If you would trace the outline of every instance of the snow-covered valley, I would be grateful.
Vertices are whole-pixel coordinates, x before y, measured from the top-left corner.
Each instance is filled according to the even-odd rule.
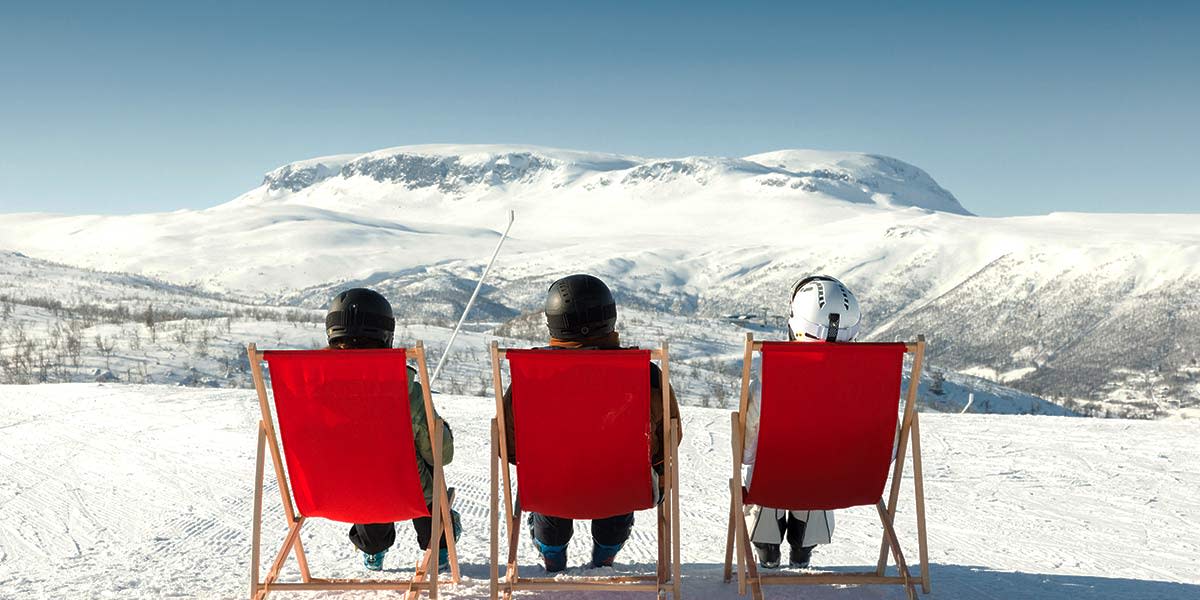
[[[0,595],[15,600],[42,598],[239,598],[247,591],[257,403],[252,391],[191,389],[156,385],[70,384],[0,387]],[[1036,599],[1191,599],[1200,595],[1200,508],[1194,494],[1200,487],[1200,422],[1079,419],[1039,416],[926,414],[922,422],[933,592],[929,598]],[[689,598],[736,598],[736,586],[721,583],[729,465],[728,411],[685,406],[682,452],[683,592]],[[457,450],[446,477],[457,490],[466,531],[459,545],[465,581],[442,590],[450,599],[487,597],[487,426],[495,404],[480,398],[436,394],[435,405],[454,428]],[[868,509],[842,512],[833,545],[820,547],[814,559],[816,568],[842,568],[872,563],[879,544],[878,520]],[[317,520],[303,538],[314,571],[329,576],[365,575],[341,525]],[[899,588],[768,589],[770,598],[903,598]],[[618,560],[621,571],[645,569],[654,554],[652,519],[640,516],[633,538]],[[401,523],[397,546],[387,558],[385,576],[401,576],[415,557],[412,529]],[[915,532],[911,487],[906,485],[899,504],[898,535],[911,543]],[[267,539],[277,544],[285,532],[277,494],[267,489]],[[588,534],[581,529],[569,549],[575,565],[587,553]],[[362,592],[284,597],[373,598]],[[520,552],[523,565],[536,564],[527,539]]]
[[[764,336],[779,335],[788,286],[802,275],[821,271],[840,277],[855,290],[865,310],[865,339],[930,338],[931,372],[970,391],[1007,388],[1058,406],[1085,415],[1155,417],[1200,413],[1200,216],[1071,214],[1002,218],[976,217],[921,169],[892,158],[858,153],[788,150],[741,157],[646,158],[523,146],[413,146],[302,161],[271,171],[259,187],[210,209],[127,216],[0,215],[0,299],[5,304],[0,361],[20,352],[10,314],[22,322],[22,340],[39,340],[47,354],[55,327],[66,328],[84,312],[82,367],[40,380],[81,381],[110,369],[121,381],[139,381],[140,367],[156,382],[245,382],[229,374],[245,333],[310,327],[336,289],[367,284],[390,297],[406,322],[431,327],[430,344],[458,316],[510,209],[518,214],[510,239],[472,316],[472,331],[492,335],[526,327],[549,281],[571,272],[590,272],[608,280],[629,316],[632,338],[669,338],[674,345],[714,351],[710,388],[735,385],[718,364],[735,355],[741,331],[733,322],[759,322]],[[158,353],[193,354],[194,335],[150,353],[138,351],[127,332],[110,352],[107,338],[134,329],[150,306],[173,311],[164,328],[186,315],[210,321],[192,324],[216,344],[202,353],[234,360],[214,367],[208,359],[180,360],[162,369]],[[274,336],[301,347],[319,341],[319,334]],[[133,362],[116,369],[106,368],[121,354]]]

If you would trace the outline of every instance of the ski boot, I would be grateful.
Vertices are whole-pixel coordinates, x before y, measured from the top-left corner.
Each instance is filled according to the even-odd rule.
[[[781,555],[780,544],[754,543],[757,553],[760,567],[767,569],[777,569],[780,565]]]
[[[362,553],[362,557],[363,563],[366,569],[374,571],[381,571],[383,567],[384,558],[388,550],[384,550],[374,554]]]
[[[545,544],[532,536],[534,545],[543,558],[544,567],[546,571],[551,573],[563,571],[566,567],[567,563],[567,545],[554,546]]]
[[[812,546],[798,547],[792,546],[790,549],[790,559],[789,566],[796,568],[808,568],[811,561],[811,556],[816,545]]]
[[[591,566],[595,568],[602,567],[612,567],[614,563],[616,555],[623,547],[623,543],[612,545],[606,545],[594,542],[592,550],[592,559]]]

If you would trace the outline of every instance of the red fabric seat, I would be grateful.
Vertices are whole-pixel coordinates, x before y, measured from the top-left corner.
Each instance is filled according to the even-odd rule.
[[[521,509],[564,518],[585,519],[602,518],[654,507],[654,497],[651,477],[650,380],[650,350],[509,350],[505,353],[510,363],[514,429],[517,460],[517,476]]]
[[[302,515],[352,523],[375,523],[399,521],[430,515],[419,478],[409,406],[405,349],[371,350],[267,351],[263,355],[269,366],[281,440],[298,512]]]
[[[751,482],[744,499],[745,503],[790,510],[830,510],[878,503],[889,475],[896,432],[903,359],[906,347],[904,343],[804,343],[768,342],[762,343],[761,414],[756,457]]]

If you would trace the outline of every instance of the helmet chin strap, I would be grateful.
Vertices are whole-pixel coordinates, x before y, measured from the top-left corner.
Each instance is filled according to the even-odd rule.
[[[827,328],[827,332],[825,340],[828,342],[836,342],[839,331],[840,314],[836,313],[831,313],[829,316],[829,323]]]

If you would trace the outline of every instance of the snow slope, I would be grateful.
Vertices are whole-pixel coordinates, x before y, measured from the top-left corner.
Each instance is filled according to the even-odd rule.
[[[542,248],[545,241],[617,231],[627,235],[695,234],[697,221],[726,224],[730,199],[754,200],[757,211],[793,215],[787,222],[857,215],[855,208],[918,206],[966,214],[955,198],[917,168],[894,159],[844,153],[775,153],[770,160],[789,164],[768,166],[746,159],[711,157],[651,159],[523,146],[436,145],[399,147],[360,155],[317,158],[287,165],[267,174],[261,186],[224,205],[206,210],[114,217],[25,214],[0,216],[0,248],[16,249],[38,257],[104,270],[130,271],[244,293],[275,292],[339,279],[358,278],[482,254],[507,210],[518,210],[522,217],[515,247]],[[762,233],[757,220],[740,223],[743,237]]]
[[[309,349],[325,345],[324,310],[256,304],[228,294],[207,293],[140,276],[92,271],[0,251],[0,383],[108,382],[177,384],[210,387],[250,387],[244,344],[252,339],[262,347]],[[618,324],[625,344],[652,347],[669,340],[672,348],[674,383],[684,404],[716,407],[731,406],[740,386],[742,340],[748,327],[760,338],[782,338],[782,331],[737,321],[670,314],[625,306]],[[520,315],[489,298],[496,290],[488,289],[449,358],[435,390],[458,394],[487,395],[491,380],[486,348],[492,339],[517,347],[545,344],[544,317],[539,313]],[[402,314],[395,337],[400,346],[423,340],[434,362],[443,355],[453,324],[440,316],[459,312],[472,287],[463,279],[456,285],[431,276],[399,287],[394,281],[372,283],[390,297]],[[979,401],[972,410],[1011,414],[1063,414],[1067,412],[1052,402],[974,377],[950,373],[941,396],[930,392],[932,371],[927,371],[921,389],[926,409],[959,412],[973,393]]]
[[[113,217],[28,214],[0,215],[0,247],[76,266],[131,272],[269,303],[321,308],[340,287],[366,284],[385,290],[409,315],[430,321],[455,319],[510,209],[519,215],[476,318],[500,322],[537,309],[548,280],[573,272],[593,272],[612,283],[622,304],[661,315],[684,315],[702,322],[728,314],[782,314],[789,284],[804,273],[825,272],[841,277],[856,291],[865,310],[865,332],[871,340],[929,335],[932,364],[953,371],[988,375],[1028,392],[1100,414],[1108,403],[1118,403],[1119,413],[1161,417],[1200,405],[1195,368],[1200,352],[1191,341],[1200,337],[1200,215],[1052,214],[1038,217],[984,218],[972,216],[955,197],[918,168],[893,158],[859,153],[784,150],[742,157],[645,158],[525,146],[437,145],[411,146],[297,162],[267,173],[262,185],[223,205],[200,211]]]
[[[0,567],[0,588],[5,598],[238,598],[246,592],[257,403],[251,391],[84,384],[0,387]],[[1200,421],[1139,421],[925,414],[923,424],[933,598],[1042,599],[1191,599],[1200,594],[1200,518],[1193,492],[1200,486]],[[682,447],[683,589],[690,598],[736,598],[736,587],[720,583],[727,509],[728,412],[690,407],[683,410],[685,437]],[[466,532],[459,544],[465,579],[462,586],[442,588],[449,598],[481,598],[487,595],[487,423],[495,404],[483,399],[437,395],[434,402],[454,428],[458,447],[447,477],[457,489]],[[877,553],[880,531],[871,510],[842,511],[834,544],[819,549],[814,560],[818,568],[868,564]],[[328,576],[364,575],[341,524],[316,521],[303,538],[315,571]],[[633,537],[620,557],[619,570],[644,571],[654,554],[651,518],[640,517]],[[902,598],[899,589],[768,589],[772,598]],[[388,575],[401,575],[415,557],[413,533],[402,523],[397,546],[387,558]],[[282,540],[282,517],[273,488],[266,490],[266,538],[273,544]],[[898,531],[904,540],[914,540],[911,490],[907,484],[899,506]],[[583,526],[569,548],[574,565],[587,553],[588,532]],[[534,565],[535,558],[527,540],[521,546],[522,565]],[[320,594],[324,598],[374,598],[370,593]]]

